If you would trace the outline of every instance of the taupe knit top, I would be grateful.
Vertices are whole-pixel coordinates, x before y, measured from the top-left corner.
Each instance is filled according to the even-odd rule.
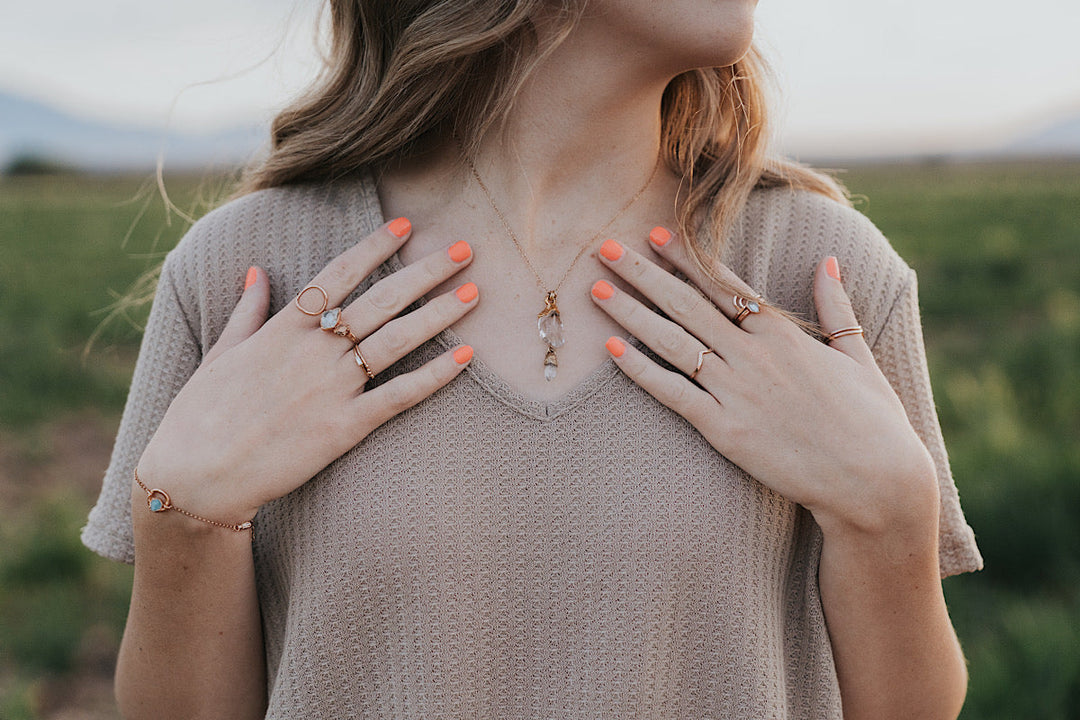
[[[270,718],[669,718],[716,719],[841,717],[840,696],[816,578],[821,535],[808,512],[766,488],[717,453],[686,421],[654,400],[608,362],[560,402],[542,403],[524,398],[489,370],[478,355],[464,374],[420,405],[394,418],[298,490],[262,508],[255,519],[254,553],[266,648]],[[371,181],[259,191],[216,210],[196,224],[165,262],[112,459],[82,540],[94,551],[119,561],[134,561],[129,501],[132,469],[166,409],[218,336],[239,296],[238,280],[252,264],[268,270],[274,312],[286,304],[326,262],[384,222]],[[958,503],[931,396],[920,328],[914,275],[865,217],[818,195],[778,189],[754,192],[724,259],[733,270],[778,305],[812,317],[811,281],[815,264],[826,254],[837,255],[867,339],[937,463],[941,492],[940,566],[943,575],[978,569],[982,561]],[[414,368],[458,341],[448,330],[379,377]],[[359,289],[400,266],[394,257]]]

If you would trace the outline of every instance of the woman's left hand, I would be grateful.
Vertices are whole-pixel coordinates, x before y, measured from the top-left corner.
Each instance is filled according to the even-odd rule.
[[[602,280],[593,286],[592,299],[615,320],[681,372],[668,371],[616,337],[607,346],[621,370],[659,401],[687,419],[715,449],[766,486],[810,510],[823,530],[893,531],[902,528],[923,530],[936,520],[937,488],[934,462],[908,420],[905,409],[877,365],[862,334],[850,334],[825,345],[765,303],[736,322],[739,311],[732,292],[721,288],[693,266],[680,240],[659,227],[650,235],[651,247],[704,291],[684,283],[649,259],[611,240],[603,244],[600,260],[656,305],[666,318]],[[827,333],[858,325],[851,303],[842,285],[836,258],[825,258],[816,269],[813,294],[822,330]],[[726,267],[719,266],[720,275],[746,299],[755,300],[758,295]]]

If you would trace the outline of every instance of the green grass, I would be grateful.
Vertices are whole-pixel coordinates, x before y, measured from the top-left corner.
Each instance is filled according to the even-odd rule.
[[[986,559],[985,571],[945,581],[951,611],[969,659],[971,680],[965,720],[1062,719],[1080,717],[1080,505],[1080,287],[1080,163],[951,166],[946,164],[856,168],[842,176],[853,192],[870,198],[859,204],[919,272],[924,322],[937,402],[963,503]],[[106,326],[84,360],[88,340],[105,318],[101,312],[157,262],[188,225],[167,212],[153,187],[140,196],[141,179],[46,177],[0,180],[0,431],[10,438],[31,438],[63,415],[91,406],[115,423],[126,392],[145,309]],[[87,507],[86,491],[58,489],[21,499],[0,531],[0,717],[39,717],[41,679],[82,672],[120,637],[130,584],[130,571],[96,559],[78,546],[77,535]],[[169,185],[182,209],[198,205],[198,183],[185,179]],[[27,451],[28,463],[49,463],[51,451]]]
[[[870,197],[858,206],[877,223],[919,273],[924,325],[936,398],[966,516],[975,529],[987,566],[983,572],[945,581],[951,611],[970,663],[970,692],[963,717],[972,720],[1031,718],[1053,720],[1080,717],[1080,484],[1080,244],[1080,163],[990,166],[916,166],[854,170],[843,177],[853,192]]]

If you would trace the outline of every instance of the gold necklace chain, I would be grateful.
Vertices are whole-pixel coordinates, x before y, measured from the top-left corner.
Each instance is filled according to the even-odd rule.
[[[639,189],[601,228],[584,242],[552,290],[548,289],[540,275],[536,270],[507,219],[496,203],[492,194],[482,179],[475,165],[462,148],[463,157],[477,183],[530,271],[533,275],[539,288],[545,293],[545,305],[538,315],[538,330],[541,338],[548,346],[544,361],[544,378],[549,381],[556,377],[558,364],[556,350],[564,344],[562,330],[561,315],[557,305],[557,292],[585,251],[597,240],[640,198],[651,185],[660,167],[660,159],[659,155],[647,180]]]

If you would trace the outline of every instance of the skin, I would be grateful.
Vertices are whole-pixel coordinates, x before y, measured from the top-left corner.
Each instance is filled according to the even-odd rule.
[[[827,348],[769,309],[734,326],[731,301],[690,266],[678,237],[661,246],[649,241],[648,228],[674,225],[680,179],[663,169],[640,197],[607,231],[624,249],[616,261],[586,254],[558,288],[567,334],[556,380],[543,382],[534,322],[544,296],[483,195],[463,169],[455,143],[449,138],[426,155],[387,170],[378,184],[385,217],[409,216],[414,230],[400,238],[382,228],[334,261],[313,280],[328,290],[331,308],[388,255],[396,251],[408,267],[359,298],[344,314],[376,372],[449,325],[485,363],[523,396],[544,400],[563,397],[610,357],[604,341],[631,332],[682,372],[664,371],[630,346],[614,360],[626,375],[691,422],[714,447],[760,481],[811,511],[825,534],[819,578],[846,718],[955,718],[966,694],[966,669],[946,610],[937,569],[937,490],[933,465],[860,335],[840,339]],[[660,95],[671,76],[691,67],[730,64],[747,50],[752,33],[754,1],[672,0],[657,14],[654,0],[594,0],[578,27],[523,87],[504,136],[485,141],[475,162],[540,277],[550,284],[562,275],[583,243],[638,191],[653,168],[658,153]],[[345,340],[314,330],[317,322],[290,305],[268,320],[269,279],[259,270],[254,285],[246,289],[221,339],[173,403],[138,466],[149,486],[167,488],[176,504],[206,517],[236,522],[252,518],[260,505],[297,488],[392,415],[430,395],[464,368],[449,353],[368,393]],[[135,486],[132,501],[137,556],[134,590],[117,671],[117,696],[126,717],[260,717],[266,704],[263,648],[249,538],[171,513],[147,513],[144,493]],[[814,279],[815,302],[825,331],[857,323],[842,285],[821,264]],[[476,254],[457,264],[447,258],[446,247],[464,238]],[[483,299],[461,303],[452,291],[474,281]],[[398,321],[399,310],[423,294],[434,301]],[[687,377],[705,346],[713,349],[693,383]],[[606,300],[589,292],[598,279],[615,288]],[[679,268],[706,294],[704,298],[669,272]]]

